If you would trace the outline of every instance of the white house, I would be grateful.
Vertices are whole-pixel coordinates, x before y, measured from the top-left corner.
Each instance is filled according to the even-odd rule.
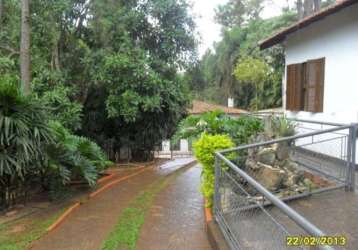
[[[285,44],[286,70],[283,82],[283,97],[284,109],[289,117],[311,120],[344,123],[358,123],[358,0],[341,1],[292,25],[260,43],[261,49],[265,49],[280,43]]]

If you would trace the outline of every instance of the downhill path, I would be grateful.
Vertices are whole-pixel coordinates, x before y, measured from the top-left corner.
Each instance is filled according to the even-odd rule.
[[[148,186],[162,177],[171,174],[194,159],[179,159],[167,163],[161,166],[151,167],[137,175],[118,184],[105,191],[87,202],[74,211],[60,226],[33,244],[30,249],[35,250],[99,250],[102,243],[114,227],[122,210],[127,207],[130,201],[137,195],[148,187]],[[129,174],[135,173],[136,170],[132,170]]]
[[[199,191],[201,167],[198,165],[187,170],[170,183],[166,189],[157,195],[153,205],[146,217],[137,246],[137,250],[210,250],[211,248],[205,232],[205,228],[203,208],[203,198]]]

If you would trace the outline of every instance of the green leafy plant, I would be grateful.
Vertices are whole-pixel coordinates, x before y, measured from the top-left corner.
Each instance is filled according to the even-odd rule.
[[[243,57],[236,66],[234,73],[236,79],[244,85],[247,84],[254,86],[255,94],[255,99],[253,103],[255,107],[255,111],[259,109],[259,100],[260,100],[259,96],[263,94],[264,86],[265,79],[269,77],[270,73],[270,66],[263,60],[250,57]]]
[[[235,147],[233,142],[228,135],[209,135],[204,133],[200,139],[194,143],[193,147],[195,156],[202,165],[203,167],[202,174],[201,191],[207,200],[207,206],[211,207],[213,203],[213,199],[215,178],[215,152],[225,149]]]
[[[297,125],[295,122],[288,119],[284,116],[279,116],[281,117],[272,117],[271,120],[272,131],[274,136],[277,137],[284,137],[291,136],[295,134],[295,130]]]
[[[249,139],[254,135],[255,135],[260,132],[263,131],[264,127],[262,120],[259,119],[251,116],[246,116],[244,115],[236,119],[231,118],[229,119],[224,120],[224,124],[223,127],[224,133],[227,133],[232,139],[236,145],[240,145],[249,143]]]
[[[77,131],[81,128],[83,105],[77,101],[75,97],[78,93],[78,89],[73,86],[66,86],[64,83],[65,80],[62,74],[55,72],[49,72],[44,69],[37,75],[33,82],[33,90],[35,94],[39,97],[44,106],[48,107],[49,111],[49,115],[51,120],[59,121],[64,127],[73,131]]]
[[[260,119],[253,117],[244,115],[238,118],[232,118],[221,111],[215,111],[211,112],[205,113],[199,116],[193,115],[186,118],[187,119],[182,120],[178,127],[177,131],[172,139],[175,143],[180,139],[187,139],[195,141],[200,137],[202,133],[213,134],[211,135],[220,134],[225,134],[229,135],[235,144],[238,145],[248,143],[249,138],[253,135],[257,133],[262,131],[264,127],[262,122]]]
[[[43,102],[51,108],[52,119],[57,120],[62,123],[65,127],[70,129],[74,131],[81,129],[82,105],[78,102],[74,101],[70,99],[70,93],[72,90],[72,88],[62,86],[58,86],[53,90],[45,93],[42,98]]]
[[[50,172],[49,176],[60,177],[63,183],[64,184],[73,179],[85,179],[89,185],[92,186],[96,185],[96,181],[98,176],[98,172],[100,172],[107,168],[111,163],[106,157],[103,151],[99,147],[98,145],[86,138],[78,136],[72,134],[58,122],[51,122],[50,124],[55,136],[55,142],[47,146],[47,159],[46,159]]]
[[[238,118],[232,118],[220,111],[212,111],[199,116],[190,116],[185,119],[179,124],[178,129],[172,140],[177,141],[183,138],[194,141],[193,147],[195,156],[203,166],[202,182],[201,189],[208,201],[208,205],[212,206],[212,197],[214,190],[214,153],[218,150],[233,147],[235,145],[239,145],[248,143],[251,137],[264,129],[263,123],[260,119],[253,117],[244,115]]]
[[[53,137],[51,131],[48,126],[48,118],[46,108],[35,98],[31,96],[24,96],[19,89],[16,84],[0,82],[0,191],[0,197],[6,204],[6,197],[10,197],[8,188],[22,187],[29,181],[28,176],[34,176],[40,172],[43,166],[36,164],[42,155],[43,144],[53,143]]]
[[[208,112],[203,114],[199,116],[195,115],[188,116],[187,118],[182,120],[179,124],[176,132],[172,138],[172,141],[175,143],[184,138],[186,139],[190,139],[194,140],[200,138],[201,134],[205,132],[209,134],[218,134],[222,133],[222,122],[225,115],[222,111],[218,110],[216,111]]]

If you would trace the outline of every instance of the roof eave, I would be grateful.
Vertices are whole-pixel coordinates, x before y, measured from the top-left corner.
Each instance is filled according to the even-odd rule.
[[[324,18],[341,10],[354,4],[358,3],[358,0],[345,0],[326,8],[319,12],[307,17],[296,23],[284,29],[270,37],[259,43],[259,46],[261,50],[266,49],[275,45],[281,43],[285,40],[288,35],[308,26],[313,23],[320,20],[324,19]]]

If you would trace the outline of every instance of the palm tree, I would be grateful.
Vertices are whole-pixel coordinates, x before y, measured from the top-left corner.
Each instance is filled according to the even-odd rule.
[[[47,123],[47,113],[44,107],[35,99],[30,96],[24,96],[15,84],[1,83],[0,86],[0,200],[3,203],[9,203],[9,197],[15,196],[9,193],[11,188],[17,190],[23,186],[26,182],[28,175],[33,175],[40,171],[37,164],[38,160],[42,154],[42,149],[43,145],[52,142],[52,134]]]

